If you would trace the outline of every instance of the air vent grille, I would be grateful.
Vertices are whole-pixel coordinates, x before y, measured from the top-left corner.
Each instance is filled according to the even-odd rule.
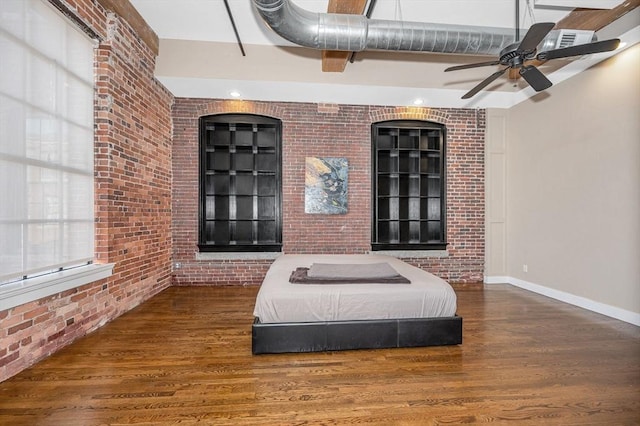
[[[590,43],[597,40],[594,31],[586,30],[561,29],[559,30],[552,30],[545,39],[538,50],[541,51],[546,51],[556,49],[569,47],[582,44]]]
[[[575,33],[563,33],[561,38],[558,44],[558,48],[563,48],[573,46],[576,40],[577,36]]]

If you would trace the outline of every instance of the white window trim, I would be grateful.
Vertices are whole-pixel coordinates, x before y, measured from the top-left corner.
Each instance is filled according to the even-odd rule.
[[[49,296],[75,288],[109,277],[113,274],[114,263],[106,264],[92,264],[26,279],[0,286],[0,311],[2,311],[34,301]]]

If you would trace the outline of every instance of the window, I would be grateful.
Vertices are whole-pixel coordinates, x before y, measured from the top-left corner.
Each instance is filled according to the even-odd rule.
[[[0,260],[0,283],[23,281],[32,276],[61,271],[69,267],[90,263],[94,259],[93,101],[94,91],[93,42],[47,3],[40,0],[2,1],[0,17],[0,133]]]
[[[446,225],[445,140],[446,130],[443,125],[425,121],[402,121],[375,122],[372,127],[372,150],[373,180],[372,185],[373,195],[372,250],[442,250],[446,248]]]
[[[201,117],[200,122],[200,216],[199,251],[281,251],[281,123],[278,119],[246,114],[223,114]]]

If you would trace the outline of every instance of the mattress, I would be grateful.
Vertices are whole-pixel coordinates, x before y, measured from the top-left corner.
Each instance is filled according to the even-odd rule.
[[[455,315],[457,302],[455,292],[447,282],[429,273],[393,257],[382,255],[282,255],[276,259],[266,274],[257,296],[253,315],[263,323],[311,322],[417,318],[450,317]],[[313,263],[336,264],[369,264],[387,262],[400,274],[410,280],[410,284],[291,284],[288,279],[293,271],[300,267],[311,267]]]

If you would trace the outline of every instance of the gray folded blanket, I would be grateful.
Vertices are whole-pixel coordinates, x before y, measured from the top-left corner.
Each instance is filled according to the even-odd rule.
[[[358,278],[350,277],[309,277],[308,272],[310,268],[300,267],[291,273],[289,282],[299,284],[409,284],[412,282],[401,275],[396,273],[394,276],[380,277],[362,277]]]
[[[398,272],[388,263],[354,264],[335,264],[313,263],[309,269],[307,274],[309,278],[325,278],[329,279],[340,278],[348,279],[381,278],[393,278],[399,276]]]

